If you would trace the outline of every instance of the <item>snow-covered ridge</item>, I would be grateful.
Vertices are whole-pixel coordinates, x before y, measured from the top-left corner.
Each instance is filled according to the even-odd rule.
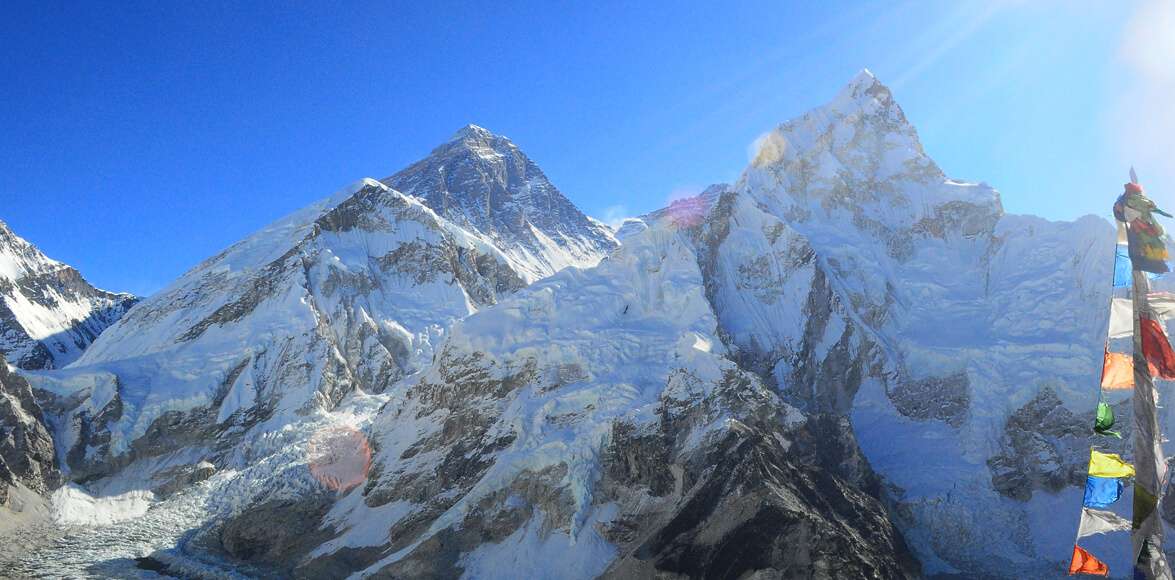
[[[127,457],[148,457],[173,451],[170,440],[153,441],[170,429],[184,430],[192,440],[209,437],[233,440],[279,428],[306,415],[329,411],[351,392],[378,393],[427,366],[450,325],[545,275],[568,266],[591,266],[616,244],[609,232],[574,209],[561,214],[565,220],[523,220],[521,230],[477,229],[463,215],[455,222],[426,204],[428,191],[409,196],[373,179],[364,179],[313,205],[278,220],[200,264],[132,310],[65,371],[32,376],[39,388],[52,396],[53,420],[63,464],[75,477],[106,472]],[[492,181],[485,189],[513,201],[541,189],[549,202],[565,201],[535,167],[528,181]],[[469,128],[458,139],[490,142],[514,160],[533,165],[514,145],[479,128]],[[459,174],[468,162],[469,146],[421,162],[448,174]]]
[[[130,294],[110,292],[94,288],[72,267],[47,257],[35,246],[12,232],[4,222],[0,221],[0,354],[4,354],[12,364],[24,368],[60,368],[74,361],[105,328],[114,323],[138,299]]]
[[[136,490],[190,489],[217,520],[196,532],[230,561],[277,576],[649,577],[654,575],[745,576],[793,570],[798,574],[896,578],[929,575],[1051,577],[1076,528],[1057,520],[1057,505],[1077,506],[1081,490],[1066,483],[1070,444],[1013,424],[1009,418],[1092,408],[1088,381],[1099,359],[1104,311],[1113,231],[1098,217],[1064,223],[1004,214],[995,189],[947,178],[925,152],[889,90],[865,70],[825,106],[774,129],[740,179],[625,224],[617,236],[625,243],[600,262],[610,234],[574,209],[509,141],[470,125],[424,160],[380,183],[368,179],[233,246],[136,308],[69,369],[31,375],[44,393],[63,464],[113,497]],[[368,481],[340,494],[313,479],[307,451],[316,433],[342,425],[358,430],[375,450]],[[159,561],[184,561],[183,550],[160,544]],[[1013,466],[1032,477],[1007,477],[1007,456],[1025,459]],[[155,514],[188,504],[166,499]]]

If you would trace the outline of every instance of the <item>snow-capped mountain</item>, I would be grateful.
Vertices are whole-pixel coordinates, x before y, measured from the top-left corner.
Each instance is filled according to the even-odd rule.
[[[845,530],[822,528],[819,509],[841,485],[861,491],[858,510],[888,508],[927,573],[1045,578],[1060,571],[1074,528],[1056,517],[1057,505],[1069,506],[1075,522],[1080,490],[1068,476],[1081,447],[1056,437],[1056,421],[1027,422],[1018,415],[1062,414],[1057,392],[1078,411],[1092,408],[1093,392],[1083,381],[1097,366],[1114,232],[1097,217],[1066,224],[1005,214],[992,188],[951,180],[929,159],[889,89],[865,72],[826,105],[767,134],[753,163],[734,186],[719,185],[621,227],[622,248],[594,271],[559,273],[456,325],[434,367],[385,406],[373,429],[380,452],[362,502],[335,505],[324,519],[343,533],[310,552],[307,569],[324,570],[361,563],[365,574],[498,576],[504,568],[540,577],[555,572],[532,562],[575,562],[588,576],[811,574],[800,562],[820,561],[826,554],[772,552],[797,541],[794,520],[825,531],[817,545],[835,544],[877,566],[863,569],[839,558],[821,562],[845,577],[893,577],[917,572],[902,565],[906,544],[885,526],[853,524],[859,544],[844,548]],[[721,442],[746,435],[780,443],[764,469],[790,474],[777,482],[761,472],[754,479],[717,459],[730,450]],[[1045,454],[1020,458],[1038,473],[1012,494],[995,467],[1008,439],[1040,441]],[[749,518],[706,515],[749,498],[790,506],[784,513],[760,512]],[[789,501],[785,485],[804,481],[791,462],[817,465],[819,485]],[[759,542],[736,558],[714,548],[744,542],[748,525]],[[392,530],[373,532],[361,523],[391,517]],[[1060,435],[1084,434],[1075,412]],[[456,441],[449,423],[467,426]]]
[[[72,267],[47,257],[35,246],[12,232],[4,222],[0,221],[0,354],[5,355],[10,363],[24,369],[41,369],[60,368],[72,362],[109,326],[136,302],[137,298],[129,294],[108,292],[93,287]]]
[[[1099,217],[1061,223],[1004,213],[995,189],[949,179],[928,156],[888,88],[864,71],[827,104],[768,133],[743,177],[624,224],[615,237],[570,205],[512,143],[470,125],[424,160],[382,182],[365,181],[255,234],[202,264],[131,311],[67,369],[28,374],[41,395],[63,470],[101,500],[149,488],[160,500],[146,516],[68,540],[108,562],[149,554],[149,564],[191,577],[235,572],[278,577],[853,577],[1060,577],[1076,530],[1083,460],[1104,328],[1115,232]],[[120,552],[105,545],[112,536],[137,538]]]
[[[508,139],[475,125],[468,125],[457,132],[449,141],[434,149],[430,155],[382,181],[386,185],[407,195],[417,196],[439,215],[474,233],[480,234],[520,264],[529,282],[548,275],[567,266],[591,266],[618,244],[607,226],[586,216],[551,183],[539,167]]]
[[[362,562],[366,574],[464,573],[486,578],[532,554],[542,561],[597,563],[585,576],[713,571],[710,547],[738,539],[743,521],[676,519],[714,476],[718,487],[760,498],[738,474],[715,475],[722,438],[756,422],[722,397],[724,381],[736,381],[768,427],[790,455],[820,466],[821,494],[844,482],[866,491],[864,504],[886,505],[928,574],[1048,577],[1062,572],[1080,504],[1080,480],[1072,477],[1089,430],[1077,428],[1095,397],[1086,380],[1096,370],[1101,344],[1113,232],[1106,221],[1091,217],[1067,224],[1005,214],[993,188],[948,179],[922,149],[915,132],[885,86],[864,72],[828,104],[771,132],[739,182],[678,203],[622,228],[624,247],[594,271],[560,273],[457,325],[434,367],[387,404],[373,428],[380,452],[362,503],[336,505],[324,518],[344,533],[311,551],[306,567],[329,570]],[[849,576],[900,576],[903,549],[882,534],[864,536],[858,550],[880,567],[865,572],[837,560]],[[1032,475],[1011,493],[998,462],[1026,438],[1041,455],[1017,456]],[[742,562],[737,574],[780,569],[816,555]],[[768,544],[795,531],[779,523],[756,532]],[[635,470],[646,479],[615,485],[608,474]],[[677,496],[655,492],[658,476],[673,480]],[[361,522],[391,517],[389,532],[366,529]],[[710,488],[707,510],[733,501]],[[814,502],[777,522],[819,513]],[[1030,422],[1023,415],[1072,416],[1071,420]],[[449,423],[475,427],[453,440]],[[1059,505],[1070,509],[1072,522],[1057,517]],[[521,502],[500,490],[527,490]],[[682,376],[693,390],[679,393]],[[651,440],[623,440],[631,432]]]
[[[1092,216],[1064,223],[1004,214],[997,193],[988,186],[953,182],[928,158],[888,88],[864,72],[827,105],[776,129],[764,139],[759,154],[735,188],[747,203],[787,222],[779,235],[795,238],[780,263],[736,245],[722,269],[729,278],[716,293],[719,316],[741,357],[772,379],[799,408],[848,416],[868,464],[888,483],[898,519],[928,573],[1048,577],[1059,573],[1071,547],[1082,478],[1026,478],[1027,485],[1010,494],[992,460],[1004,454],[1016,410],[1034,405],[1044,391],[1055,391],[1074,414],[1091,415],[1097,391],[1094,385],[1105,329],[1114,236],[1109,223]],[[1046,450],[1021,459],[1037,471],[1069,473],[1088,451],[1089,423],[1072,431],[1085,447],[1060,445],[1049,433],[1014,434],[1015,439],[1038,439]],[[810,312],[826,303],[844,313],[845,323],[813,328]],[[815,264],[810,274],[785,264],[796,255]]]
[[[235,440],[253,427],[264,433],[307,415],[332,409],[350,392],[378,393],[431,361],[436,346],[454,322],[549,273],[568,265],[595,265],[615,244],[609,232],[573,208],[512,142],[469,127],[418,165],[452,177],[474,171],[486,178],[483,191],[448,183],[444,199],[451,221],[426,206],[426,196],[407,195],[368,178],[311,207],[284,218],[203,263],[129,312],[66,371],[39,377],[38,386],[60,396],[45,403],[56,411],[59,452],[74,478],[108,472],[137,457],[153,457],[206,439]],[[521,212],[516,223],[529,238],[481,217],[474,199],[490,194],[505,211],[529,212],[537,202],[565,208],[556,220],[536,217],[537,226]],[[473,134],[506,152],[495,159],[471,140]]]

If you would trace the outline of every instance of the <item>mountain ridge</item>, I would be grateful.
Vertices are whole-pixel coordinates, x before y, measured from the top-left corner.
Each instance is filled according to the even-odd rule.
[[[1035,416],[1093,401],[1083,382],[1099,358],[1104,321],[1085,315],[1105,298],[1109,268],[1097,250],[1114,239],[1105,221],[1055,222],[1005,213],[993,187],[950,180],[929,157],[888,88],[864,70],[826,105],[771,130],[739,180],[625,223],[612,250],[580,228],[587,217],[561,229],[534,225],[535,199],[561,199],[524,155],[478,126],[465,127],[427,158],[381,182],[364,180],[312,215],[280,223],[214,257],[136,308],[68,370],[28,374],[43,401],[63,465],[96,496],[150,488],[163,498],[149,514],[177,531],[138,550],[173,570],[240,568],[281,576],[644,577],[650,575],[845,575],[882,578],[942,575],[1059,577],[1074,528],[1056,524],[1056,505],[1078,506],[1081,488],[1066,478],[1086,440]],[[341,432],[371,459],[361,486],[334,490],[315,475],[317,442]],[[574,250],[535,260],[537,232],[596,250],[594,267],[566,267]],[[141,327],[157,308],[174,332],[162,342]],[[1008,478],[1009,464],[1031,477]]]
[[[0,354],[5,354],[12,365],[27,369],[60,368],[71,363],[109,326],[140,299],[130,294],[111,292],[95,288],[73,267],[49,258],[33,244],[15,234],[4,221],[0,221]]]

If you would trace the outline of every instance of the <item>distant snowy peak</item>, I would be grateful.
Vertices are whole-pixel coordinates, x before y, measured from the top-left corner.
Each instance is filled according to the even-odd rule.
[[[539,167],[510,140],[475,125],[468,125],[457,132],[450,140],[433,150],[430,155],[382,181],[391,188],[422,199],[425,204],[446,219],[488,238],[509,255],[524,264],[531,280],[541,278],[567,266],[592,266],[618,245],[609,228],[585,215],[553,185]]]
[[[136,302],[137,298],[129,294],[114,293],[94,288],[73,268],[48,257],[35,246],[12,232],[4,222],[0,221],[0,354],[6,355],[13,365],[28,369],[60,368],[75,360],[106,328],[112,324]]]

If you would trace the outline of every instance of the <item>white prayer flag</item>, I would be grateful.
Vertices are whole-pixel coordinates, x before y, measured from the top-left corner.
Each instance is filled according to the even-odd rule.
[[[1078,538],[1084,537],[1096,534],[1118,531],[1126,531],[1131,529],[1132,522],[1110,511],[1083,507],[1078,533]]]
[[[1118,338],[1130,337],[1133,333],[1133,307],[1131,298],[1113,298],[1111,304],[1109,328],[1109,338],[1113,339]]]

